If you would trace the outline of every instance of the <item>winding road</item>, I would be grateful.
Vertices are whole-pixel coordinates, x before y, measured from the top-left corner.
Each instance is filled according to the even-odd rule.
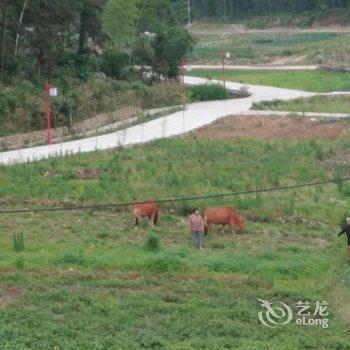
[[[253,85],[244,85],[247,86],[252,95],[248,98],[196,103],[188,104],[185,114],[181,111],[148,122],[130,127],[113,133],[66,142],[11,151],[0,153],[0,164],[6,165],[36,161],[43,159],[93,151],[110,149],[122,146],[130,146],[152,141],[158,139],[184,134],[211,123],[223,117],[233,114],[237,114],[248,111],[254,102],[278,99],[287,100],[302,97],[310,97],[318,94],[316,93],[272,87]],[[185,77],[185,83],[189,85],[194,85],[206,82],[205,78]],[[243,84],[228,82],[227,89],[237,90],[241,88]],[[344,94],[336,92],[332,94]]]

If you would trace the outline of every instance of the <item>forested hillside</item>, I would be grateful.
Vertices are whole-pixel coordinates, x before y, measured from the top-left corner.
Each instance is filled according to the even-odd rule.
[[[223,38],[198,36],[195,41],[183,24],[209,18],[215,22],[240,22],[255,27],[286,25],[309,25],[318,20],[333,18],[333,24],[349,23],[350,0],[299,0],[295,1],[275,0],[1,0],[0,13],[0,136],[25,131],[45,128],[43,105],[43,86],[46,81],[58,87],[59,95],[54,100],[54,126],[69,126],[72,122],[92,117],[99,113],[108,112],[123,106],[136,105],[142,108],[154,108],[179,103],[174,97],[178,92],[179,84],[167,84],[166,90],[162,85],[164,79],[172,80],[177,77],[179,64],[185,56],[193,62],[217,61]],[[270,38],[229,36],[225,45],[231,50],[232,63],[246,64],[270,61],[271,55],[301,59],[307,63],[328,63],[335,59],[339,62],[348,62],[347,37],[342,36],[336,41],[332,36],[326,43],[319,38],[295,38],[296,46],[283,38]],[[196,40],[194,55],[190,54]],[[152,67],[147,73],[143,67]],[[281,50],[276,50],[276,45],[281,46]],[[242,41],[241,45],[237,45],[236,41]],[[315,43],[304,46],[311,41]]]
[[[348,8],[350,7],[350,0],[295,0],[291,1],[285,0],[190,0],[193,10],[193,16],[197,19],[205,17],[211,17],[229,21],[240,19],[244,17],[266,15],[272,15],[277,13],[286,12],[290,13],[292,12],[301,13],[307,11],[311,11],[319,14],[320,15],[326,15],[329,11],[333,10]]]
[[[162,77],[171,79],[177,76],[179,63],[191,48],[193,43],[192,37],[182,25],[187,19],[187,3],[179,1],[161,0],[140,1],[136,0],[1,0],[0,19],[0,133],[35,129],[44,127],[42,94],[44,82],[49,81],[59,87],[59,95],[54,101],[56,118],[63,126],[71,118],[76,119],[85,118],[97,113],[114,108],[121,104],[150,102],[150,87]],[[146,79],[144,72],[133,67],[151,66],[154,74]]]

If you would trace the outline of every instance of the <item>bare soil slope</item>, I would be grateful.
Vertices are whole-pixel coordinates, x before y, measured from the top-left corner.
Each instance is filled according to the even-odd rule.
[[[198,138],[217,139],[223,139],[234,140],[240,138],[248,138],[262,140],[284,139],[293,140],[322,139],[334,140],[342,136],[346,135],[350,136],[350,121],[340,121],[329,123],[316,122],[311,118],[283,117],[276,117],[272,116],[266,117],[262,117],[230,116],[219,121],[211,125],[204,127],[193,133],[194,137]]]

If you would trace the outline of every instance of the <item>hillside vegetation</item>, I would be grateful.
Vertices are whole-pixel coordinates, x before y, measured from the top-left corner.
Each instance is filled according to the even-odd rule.
[[[58,96],[52,98],[53,116],[52,124],[56,126],[70,126],[71,122],[89,118],[103,112],[110,112],[122,105],[141,106],[148,108],[167,106],[177,102],[162,94],[165,85],[159,85],[160,80],[177,80],[179,63],[193,47],[193,38],[182,25],[181,9],[169,0],[156,0],[142,4],[138,1],[110,0],[69,0],[56,1],[39,0],[31,1],[3,2],[0,9],[0,124],[1,134],[43,129],[45,125],[44,96],[44,84],[48,83],[58,88]],[[177,90],[175,86],[170,95],[175,95]],[[159,96],[155,97],[155,90]]]
[[[314,33],[280,33],[276,32],[272,33],[225,33],[225,28],[214,30],[214,34],[209,34],[211,30],[212,25],[208,25],[201,35],[200,29],[196,32],[195,36],[197,40],[194,50],[189,57],[192,63],[205,63],[220,64],[220,50],[223,49],[231,54],[230,58],[226,60],[227,64],[262,64],[266,63],[280,65],[326,64],[339,65],[349,65],[350,59],[349,34],[341,33],[316,32]]]
[[[125,211],[81,211],[7,215],[1,214],[0,239],[0,263],[2,292],[0,299],[0,346],[10,349],[64,348],[167,349],[259,349],[267,346],[273,350],[303,348],[345,349],[350,346],[347,309],[350,304],[349,266],[344,263],[344,241],[335,237],[339,223],[346,210],[350,191],[349,183],[332,185],[266,194],[224,198],[216,200],[168,204],[161,207],[159,226],[151,230],[145,220],[138,231],[133,230],[130,208]],[[175,139],[158,141],[143,147],[80,155],[30,164],[2,167],[0,181],[1,209],[58,204],[62,202],[110,203],[155,197],[160,198],[228,192],[326,179],[349,170],[343,163],[331,171],[324,164],[349,151],[349,140],[292,142],[284,141],[257,141],[241,140],[234,143],[218,140]],[[217,228],[210,237],[205,237],[205,247],[203,252],[194,248],[189,241],[185,214],[194,206],[204,207],[217,204],[235,205],[249,219],[247,232],[233,235],[228,229],[222,235]],[[272,331],[257,322],[258,298],[287,303],[296,311],[295,303],[300,300],[328,300],[330,329],[298,326],[292,323]],[[77,168],[92,167],[101,170],[100,178],[93,180],[79,180],[74,175]],[[13,247],[13,234],[24,237],[24,248],[17,244]],[[160,238],[160,246],[148,243],[149,232]],[[42,177],[45,170],[52,172],[53,177]]]
[[[350,2],[347,0],[338,1],[322,0],[297,0],[293,1],[277,0],[229,0],[221,2],[218,6],[217,0],[192,0],[192,14],[194,19],[200,19],[207,18],[225,22],[232,22],[243,21],[252,27],[256,27],[279,26],[283,25],[310,26],[318,23],[335,24],[349,24],[349,12]]]

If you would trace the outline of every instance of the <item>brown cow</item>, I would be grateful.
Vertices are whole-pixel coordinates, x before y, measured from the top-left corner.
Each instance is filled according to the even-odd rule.
[[[157,224],[158,218],[158,211],[156,203],[154,199],[151,199],[143,203],[135,203],[132,208],[133,214],[135,218],[135,229],[139,228],[138,227],[139,221],[140,219],[145,217],[149,217],[152,226]]]
[[[246,229],[246,224],[242,216],[237,212],[235,208],[231,207],[221,207],[217,208],[210,208],[206,209],[204,214],[205,230],[206,235],[210,230],[213,225],[222,225],[222,230],[225,225],[229,225],[233,228],[236,227],[243,231]]]

